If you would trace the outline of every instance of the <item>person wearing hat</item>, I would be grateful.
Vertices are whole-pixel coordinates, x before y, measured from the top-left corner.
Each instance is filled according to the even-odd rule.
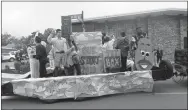
[[[54,62],[55,67],[54,71],[54,75],[55,77],[58,76],[58,71],[60,70],[62,65],[64,66],[66,62],[67,61],[64,61],[65,54],[64,54],[67,50],[67,48],[66,39],[61,36],[61,30],[59,29],[57,29],[55,33],[54,29],[48,37],[47,40],[50,44],[52,44],[54,51],[55,55]],[[53,36],[57,36],[53,38],[52,38]]]

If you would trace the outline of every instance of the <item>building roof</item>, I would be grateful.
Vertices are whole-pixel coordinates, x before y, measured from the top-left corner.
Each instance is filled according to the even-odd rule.
[[[7,49],[14,49],[15,48],[15,44],[11,43],[5,46],[2,46],[2,48]]]
[[[140,17],[153,16],[168,15],[180,15],[187,16],[187,9],[165,9],[161,10],[157,10],[147,11],[141,12],[131,13],[121,14],[117,15],[107,16],[92,18],[84,19],[84,22],[105,22],[106,20],[109,21],[116,21],[123,20],[135,19],[138,17],[142,18]],[[80,22],[76,20],[72,22],[73,24],[77,23],[81,23]]]

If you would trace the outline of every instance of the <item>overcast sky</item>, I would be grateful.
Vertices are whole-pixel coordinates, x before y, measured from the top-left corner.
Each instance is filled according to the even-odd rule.
[[[61,28],[61,16],[63,16],[75,14],[81,14],[82,9],[84,12],[84,17],[85,19],[95,17],[105,16],[119,14],[129,13],[143,11],[155,10],[162,9],[173,8],[177,8],[186,9],[187,7],[187,3],[185,2],[2,2],[2,33],[7,32],[16,37],[27,36],[32,32],[38,30],[43,33],[45,29],[50,28]]]

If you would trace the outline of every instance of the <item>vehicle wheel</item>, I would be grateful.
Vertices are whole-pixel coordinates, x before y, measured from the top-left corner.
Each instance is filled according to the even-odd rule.
[[[173,81],[179,84],[180,83],[184,81],[185,76],[183,75],[180,74],[182,73],[177,72],[176,73],[172,78]]]
[[[12,62],[14,61],[14,58],[10,58],[9,61]]]
[[[41,99],[42,102],[46,104],[50,104],[54,103],[58,101],[57,99]]]
[[[76,101],[84,101],[88,99],[87,97],[78,97],[77,96]]]
[[[160,70],[161,69],[164,69],[163,78],[168,79],[170,79],[173,75],[173,67],[170,61],[164,60],[162,60],[159,65]]]

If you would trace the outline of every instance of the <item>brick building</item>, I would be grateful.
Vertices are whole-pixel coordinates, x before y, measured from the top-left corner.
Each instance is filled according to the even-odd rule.
[[[86,32],[99,31],[105,32],[109,35],[114,34],[115,36],[119,36],[120,32],[125,31],[127,35],[127,36],[131,36],[135,34],[136,27],[142,27],[143,31],[147,32],[148,35],[152,40],[154,48],[160,47],[163,48],[164,52],[164,59],[173,60],[174,58],[174,52],[175,48],[184,48],[184,38],[187,37],[187,10],[173,9],[166,9],[168,10],[163,10],[144,12],[118,15],[101,17],[96,18],[86,19],[84,21]],[[74,21],[72,24],[72,31],[75,32],[81,32],[82,30],[82,26],[80,22]]]

